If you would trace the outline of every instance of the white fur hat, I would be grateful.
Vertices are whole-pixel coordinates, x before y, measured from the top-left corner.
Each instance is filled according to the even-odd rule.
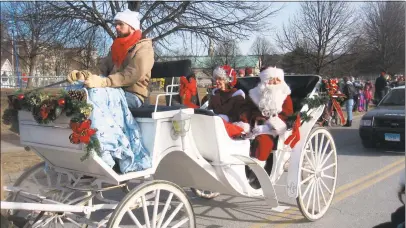
[[[284,71],[281,69],[274,67],[269,67],[267,68],[261,72],[260,72],[259,76],[261,80],[261,82],[264,82],[269,80],[273,78],[278,78],[282,81],[284,81]]]
[[[126,10],[122,12],[118,12],[114,18],[114,21],[121,21],[127,24],[136,30],[140,30],[140,26],[139,13],[137,12],[132,11],[128,9],[126,9]]]

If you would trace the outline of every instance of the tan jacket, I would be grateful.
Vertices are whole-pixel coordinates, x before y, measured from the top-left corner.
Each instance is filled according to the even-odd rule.
[[[143,101],[148,95],[148,86],[151,76],[151,72],[154,62],[154,53],[151,39],[142,39],[129,49],[127,56],[122,65],[118,68],[115,66],[112,60],[111,51],[109,54],[102,62],[100,66],[100,70],[102,75],[108,76],[107,85],[109,87],[123,87],[124,90],[134,93]]]

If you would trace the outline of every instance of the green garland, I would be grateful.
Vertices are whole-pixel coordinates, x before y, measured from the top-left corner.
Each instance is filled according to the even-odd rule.
[[[301,125],[305,122],[309,122],[312,118],[312,117],[309,112],[310,111],[323,105],[326,105],[330,99],[328,95],[321,94],[323,95],[319,96],[316,95],[310,98],[311,97],[306,97],[301,103],[302,107],[305,105],[309,106],[308,107],[308,111],[299,112],[301,111],[296,112],[290,116],[288,117],[286,122],[289,130],[292,127],[297,118],[298,113],[299,114],[301,119]]]
[[[71,123],[80,123],[88,119],[93,109],[92,105],[86,102],[86,94],[84,90],[74,90],[68,91],[62,90],[55,94],[48,94],[41,91],[29,91],[24,93],[20,90],[8,96],[9,105],[2,117],[3,123],[12,127],[9,129],[18,134],[19,134],[18,113],[19,110],[23,110],[31,112],[35,121],[39,124],[44,125],[51,123],[64,113],[66,116],[71,118]],[[94,151],[100,156],[100,144],[95,134],[90,136],[90,141],[87,145],[86,143],[85,154],[81,159],[83,161],[87,159]]]

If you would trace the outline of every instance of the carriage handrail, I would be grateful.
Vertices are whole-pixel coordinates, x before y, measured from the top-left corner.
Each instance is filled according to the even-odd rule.
[[[175,93],[170,93],[158,94],[156,98],[154,112],[157,112],[157,109],[160,95],[161,96],[169,96],[176,95],[180,94],[177,92],[173,92]]]
[[[172,81],[172,85],[167,85],[165,92],[166,93],[170,92],[168,91],[169,89],[167,88],[171,87],[171,89],[170,93],[173,93],[173,87],[178,87],[181,85],[177,84],[173,84],[173,83]],[[169,106],[171,106],[172,100],[172,96],[171,94],[169,102]]]

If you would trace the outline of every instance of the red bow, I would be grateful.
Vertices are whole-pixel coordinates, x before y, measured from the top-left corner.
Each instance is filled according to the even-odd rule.
[[[70,126],[73,131],[73,132],[69,137],[71,143],[76,144],[82,143],[89,144],[91,136],[95,134],[96,133],[96,129],[92,129],[90,128],[91,124],[91,120],[88,119],[82,122],[70,122]]]
[[[292,148],[299,142],[300,138],[300,133],[299,128],[301,124],[301,121],[300,114],[298,114],[292,130],[292,134],[285,140],[284,144],[286,145],[290,145],[291,149]]]

